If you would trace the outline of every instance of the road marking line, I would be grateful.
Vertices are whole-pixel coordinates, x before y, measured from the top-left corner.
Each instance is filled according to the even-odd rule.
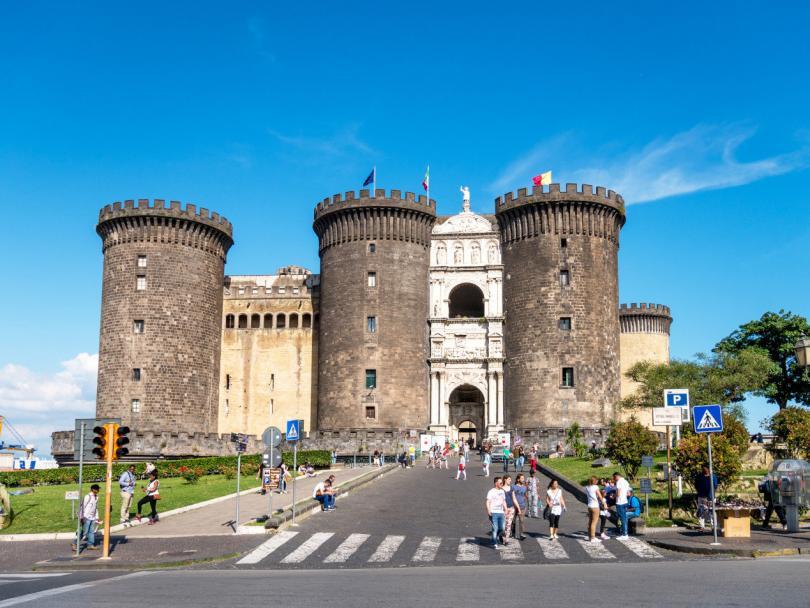
[[[361,534],[352,534],[331,554],[325,558],[324,563],[333,563],[346,562],[360,547],[370,536],[369,534]]]
[[[368,561],[376,563],[387,562],[391,559],[404,540],[406,536],[388,535],[383,540]]]
[[[442,537],[426,536],[423,539],[412,558],[412,561],[421,562],[430,562],[434,560],[442,541]]]
[[[22,579],[35,579],[44,578],[59,577],[64,576],[71,573],[67,572],[61,572],[59,573],[21,573],[17,574],[13,573],[4,573],[0,574],[0,578],[1,577],[5,579],[9,578]]]
[[[650,559],[661,559],[664,557],[645,542],[639,539],[631,537],[627,539],[618,539],[622,544],[639,557]]]
[[[504,545],[500,551],[502,561],[503,560],[522,560],[524,557],[521,546],[515,538],[511,538],[508,545]]]
[[[568,559],[569,557],[562,545],[558,541],[554,541],[544,538],[537,538],[538,543],[546,559],[555,560],[564,559]]]
[[[615,556],[606,548],[602,542],[592,543],[588,540],[576,540],[579,544],[592,559],[615,559]]]
[[[329,532],[327,533],[315,533],[295,550],[284,558],[281,562],[286,564],[293,563],[299,563],[303,561],[334,535],[334,533]]]
[[[53,588],[3,600],[0,600],[0,608],[6,608],[44,598],[80,590],[91,588],[103,583],[141,576],[149,573],[146,572],[135,572],[132,573],[86,583],[82,583]]]
[[[291,531],[283,531],[276,534],[240,560],[236,562],[237,565],[250,564],[256,564],[272,553],[277,549],[297,535],[299,532]]]
[[[480,559],[479,550],[479,545],[474,537],[462,537],[459,541],[459,543],[456,561],[466,562],[473,561],[477,561]]]

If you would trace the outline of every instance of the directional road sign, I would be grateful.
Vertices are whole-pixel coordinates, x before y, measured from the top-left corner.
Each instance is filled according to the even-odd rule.
[[[285,433],[287,442],[296,442],[300,440],[301,429],[300,420],[288,420],[286,424],[286,433]]]
[[[694,406],[693,411],[694,429],[696,433],[714,433],[723,431],[723,423],[721,406],[716,404],[710,405]]]

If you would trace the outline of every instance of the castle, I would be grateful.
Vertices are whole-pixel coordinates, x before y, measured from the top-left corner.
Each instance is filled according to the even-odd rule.
[[[493,215],[472,213],[467,189],[460,214],[438,217],[434,200],[398,190],[336,194],[315,205],[313,228],[319,241],[320,275],[291,265],[271,276],[225,276],[226,255],[234,242],[232,225],[217,213],[176,202],[130,200],[101,208],[97,229],[104,255],[97,407],[98,417],[118,417],[134,429],[132,453],[143,457],[232,453],[228,438],[233,431],[253,436],[250,449],[261,450],[258,434],[291,418],[304,420],[306,447],[354,451],[384,449],[389,453],[423,433],[480,441],[505,430],[550,450],[562,440],[566,428],[577,421],[589,442],[602,443],[620,397],[635,388],[621,373],[638,360],[668,361],[671,314],[664,305],[618,305],[618,239],[626,218],[623,197],[602,187],[552,184],[497,197]],[[53,454],[64,461],[72,450],[72,431],[53,435]]]

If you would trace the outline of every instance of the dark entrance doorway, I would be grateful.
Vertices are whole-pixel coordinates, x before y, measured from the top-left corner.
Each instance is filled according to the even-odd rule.
[[[449,396],[450,424],[456,428],[459,440],[468,440],[472,438],[477,446],[481,439],[479,432],[484,428],[484,417],[485,397],[479,389],[469,384],[464,384],[454,389]]]

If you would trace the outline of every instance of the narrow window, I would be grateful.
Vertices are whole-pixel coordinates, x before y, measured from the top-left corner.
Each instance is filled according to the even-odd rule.
[[[368,272],[367,279],[367,283],[368,287],[372,288],[376,287],[377,283],[377,279],[376,272]]]
[[[136,281],[136,290],[141,291],[147,290],[146,289],[146,276],[144,275],[138,275]]]
[[[137,382],[141,380],[141,368],[133,368],[132,380]]]
[[[574,367],[563,367],[562,370],[562,387],[574,387]]]
[[[377,378],[376,369],[368,369],[365,371],[366,377],[366,389],[375,389],[377,386]]]
[[[132,413],[140,413],[141,407],[141,401],[138,399],[132,399],[131,402],[131,409]]]
[[[272,328],[273,322],[273,315],[269,313],[264,315],[264,328],[267,329]]]
[[[567,247],[568,241],[567,243],[567,238],[561,238],[560,244],[563,249],[567,248]]]
[[[289,327],[292,328],[298,328],[298,316],[296,313],[292,313],[289,317]]]
[[[274,386],[275,378],[273,373],[271,373],[270,380],[270,390],[272,391],[274,390]]]
[[[145,268],[147,265],[147,256],[143,254],[137,256],[137,267],[141,268]]]
[[[302,328],[308,329],[311,328],[311,316],[309,313],[305,313],[302,317]]]
[[[286,318],[284,314],[278,314],[276,318],[276,328],[279,329],[284,329],[286,326]]]
[[[246,314],[240,314],[238,320],[238,328],[241,329],[246,329],[248,326],[248,319]]]
[[[570,275],[568,270],[561,270],[560,273],[560,284],[562,287],[566,287],[570,285]]]
[[[375,316],[371,316],[367,317],[367,332],[370,333],[376,333],[377,327],[377,320]]]
[[[269,413],[272,415],[274,412],[274,400],[272,399],[270,399],[269,406]]]
[[[225,399],[225,415],[227,416],[229,413],[229,400],[227,399]]]
[[[253,314],[251,317],[251,327],[252,329],[256,329],[260,328],[261,324],[261,316],[258,314]]]
[[[571,317],[560,317],[559,322],[559,329],[561,330],[570,331],[572,327]]]
[[[286,290],[287,289],[283,286],[282,286],[278,288],[278,293],[281,294],[285,294]]]
[[[373,420],[377,419],[376,418],[376,406],[366,406],[365,409],[365,415],[366,419]]]
[[[294,287],[293,290],[293,295],[299,295],[300,291],[301,290],[297,287]]]
[[[225,320],[225,325],[226,329],[233,329],[235,325],[235,318],[233,314],[227,314]]]
[[[231,378],[230,374],[226,374],[225,379],[225,389],[228,390],[230,389],[231,385]]]
[[[370,254],[375,254],[376,252],[376,244],[374,243],[369,243],[368,248],[369,255]]]

